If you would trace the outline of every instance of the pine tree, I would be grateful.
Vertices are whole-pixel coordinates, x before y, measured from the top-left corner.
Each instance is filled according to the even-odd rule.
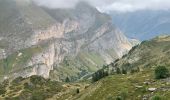
[[[121,74],[121,72],[120,68],[116,68],[116,72],[117,74]]]
[[[80,93],[80,90],[77,88],[76,92],[77,94]]]
[[[70,82],[70,81],[69,77],[66,77],[65,82]]]
[[[122,70],[122,74],[127,74],[127,70],[123,68]]]

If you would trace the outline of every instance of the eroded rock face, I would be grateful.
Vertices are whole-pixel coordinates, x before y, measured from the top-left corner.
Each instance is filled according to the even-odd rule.
[[[132,48],[131,44],[121,31],[115,28],[111,23],[110,17],[107,15],[99,12],[94,8],[86,4],[78,4],[78,8],[74,9],[62,9],[64,10],[54,9],[42,8],[31,3],[28,3],[29,7],[24,10],[20,11],[22,16],[16,17],[15,19],[19,18],[20,24],[18,24],[21,30],[17,30],[15,34],[12,34],[12,37],[6,37],[9,35],[4,35],[6,39],[10,39],[9,44],[9,49],[7,46],[5,49],[9,57],[13,53],[23,49],[32,47],[33,45],[38,47],[43,45],[40,51],[35,53],[31,53],[31,57],[25,60],[24,68],[14,72],[10,72],[11,76],[20,76],[27,77],[33,75],[40,75],[46,78],[48,78],[51,70],[53,70],[53,66],[57,66],[62,63],[65,57],[75,57],[82,51],[87,53],[94,52],[101,56],[105,63],[107,64],[120,57]],[[100,66],[94,62],[92,58],[87,58],[88,62],[94,65]],[[26,15],[25,15],[27,11],[33,11],[30,13],[34,15]],[[20,56],[24,56],[26,54],[22,53],[23,54],[17,53],[21,55],[17,58],[18,60]],[[22,3],[18,5],[22,5],[22,6],[18,8],[25,8],[25,3],[23,7]],[[39,13],[40,19],[39,18],[37,13]],[[18,67],[13,65],[12,70],[14,67]],[[43,22],[43,15],[45,20]],[[17,0],[17,3],[21,1]],[[37,8],[34,11],[33,8]],[[31,19],[34,16],[35,19]],[[16,24],[19,21],[15,21]],[[14,31],[15,28],[18,29],[15,25]],[[30,51],[33,52],[35,51]]]

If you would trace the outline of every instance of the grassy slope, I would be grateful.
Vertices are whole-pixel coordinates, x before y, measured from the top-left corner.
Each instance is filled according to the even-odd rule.
[[[139,46],[134,47],[130,52],[121,59],[115,63],[115,66],[120,67],[124,67],[128,69],[131,69],[136,67],[145,68],[160,65],[165,65],[169,66],[170,64],[170,36],[165,36],[167,37],[161,36],[163,37],[158,37],[149,41],[142,42]]]
[[[168,100],[166,98],[170,98],[170,88],[169,90],[170,84],[169,79],[159,80],[155,80],[154,77],[154,68],[148,68],[141,72],[132,74],[124,75],[112,75],[105,78],[97,82],[90,85],[90,86],[86,83],[83,82],[66,84],[48,80],[49,79],[40,78],[42,77],[33,76],[29,78],[21,79],[19,78],[14,81],[6,86],[5,87],[7,91],[4,93],[0,95],[0,99],[8,98],[8,100],[23,100],[21,99],[33,100],[35,100],[31,98],[37,98],[43,100],[45,100],[45,98],[48,98],[48,100],[67,100],[65,99],[72,100],[116,100],[114,99],[118,96],[126,95],[126,100],[141,100],[143,96],[149,97],[146,99],[152,99],[150,98],[156,95],[159,95],[165,98],[165,99],[162,100]],[[148,91],[148,88],[156,88],[158,89],[154,92],[152,92]],[[75,93],[77,88],[79,88],[80,92],[79,94]],[[148,81],[148,84],[143,83]],[[3,88],[0,89],[1,91]]]
[[[2,83],[0,83],[0,100],[63,100],[68,99],[77,94],[76,91],[79,88],[81,91],[85,88],[83,87],[88,85],[88,84],[84,82],[78,83],[63,83],[55,81],[51,81],[50,79],[45,79],[39,76],[30,76],[32,77],[24,78],[20,78],[22,77],[17,78],[14,80],[10,82],[8,81],[7,80]]]
[[[144,95],[149,97],[146,99],[150,99],[152,96],[157,95],[163,96],[166,98],[170,98],[170,88],[169,90],[170,85],[169,80],[155,80],[154,77],[153,69],[145,69],[145,71],[129,75],[112,75],[101,80],[93,84],[88,88],[80,93],[80,94],[73,97],[73,100],[115,100],[117,96],[126,95],[127,95],[126,100],[141,100]],[[157,91],[152,93],[153,92],[148,91],[148,88],[157,88]],[[144,84],[144,82],[150,82],[150,84],[148,85]],[[164,89],[168,89],[166,90],[164,92]],[[167,99],[166,99],[164,100],[169,100]]]
[[[37,99],[45,100],[45,98],[47,98],[51,97],[55,94],[57,94],[57,93],[62,91],[63,89],[62,84],[58,82],[48,80],[38,76],[32,76],[28,78],[18,78],[16,79],[11,82],[9,82],[7,81],[0,85],[4,87],[4,90],[7,92],[2,93],[1,91],[0,98],[1,100],[5,99],[6,100],[39,100]],[[2,91],[3,88],[0,89]]]

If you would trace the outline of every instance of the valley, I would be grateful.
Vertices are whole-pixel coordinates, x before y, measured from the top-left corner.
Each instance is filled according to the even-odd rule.
[[[148,41],[143,42],[139,45],[131,49],[128,54],[120,59],[115,61],[116,62],[110,64],[103,68],[104,70],[109,72],[109,75],[100,79],[97,81],[93,82],[92,79],[88,79],[80,80],[76,82],[72,82],[68,79],[66,83],[61,82],[53,81],[49,79],[45,79],[39,76],[32,76],[29,78],[20,78],[22,77],[16,79],[11,82],[7,83],[4,82],[2,86],[6,87],[1,89],[1,98],[7,98],[7,100],[15,100],[31,98],[27,100],[34,100],[34,98],[39,98],[50,100],[134,100],[132,99],[139,100],[156,100],[153,98],[160,98],[160,100],[168,100],[170,92],[170,78],[156,79],[155,76],[155,69],[159,66],[165,66],[169,71],[170,69],[169,55],[166,53],[169,53],[170,41],[170,36],[160,36]],[[152,51],[155,50],[158,52],[147,53],[150,54],[139,60],[132,60],[131,57],[136,58],[137,56],[142,57],[144,56],[139,56],[146,53]],[[129,61],[133,61],[133,63],[127,64],[121,62],[127,62]],[[32,87],[37,88],[36,90],[30,90]],[[152,55],[160,55],[154,57],[154,60]],[[17,84],[13,82],[18,82],[18,86]],[[116,69],[119,68],[120,72]],[[138,68],[140,70],[134,70]],[[126,70],[126,73],[122,70]],[[49,93],[46,95],[43,93]],[[147,60],[148,61],[142,61]],[[52,87],[55,86],[55,88]],[[41,93],[41,95],[38,94]]]
[[[77,0],[70,2],[66,2],[67,0],[57,1],[49,0],[48,2],[45,0],[0,0],[0,100],[169,100],[170,96],[170,49],[169,10],[140,10],[128,12],[114,12],[110,11],[102,12],[103,5],[109,10],[110,5],[112,9],[116,9],[115,5],[117,1],[109,1],[112,5],[105,1],[101,1]]]

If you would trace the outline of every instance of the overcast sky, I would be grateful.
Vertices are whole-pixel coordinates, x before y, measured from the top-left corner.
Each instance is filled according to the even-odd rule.
[[[79,1],[83,1],[87,2],[93,6],[94,6],[100,10],[100,11],[105,12],[115,11],[122,12],[131,12],[139,10],[169,10],[170,8],[170,0],[36,0],[40,5],[49,6],[47,7],[54,8],[67,8],[74,7]]]

